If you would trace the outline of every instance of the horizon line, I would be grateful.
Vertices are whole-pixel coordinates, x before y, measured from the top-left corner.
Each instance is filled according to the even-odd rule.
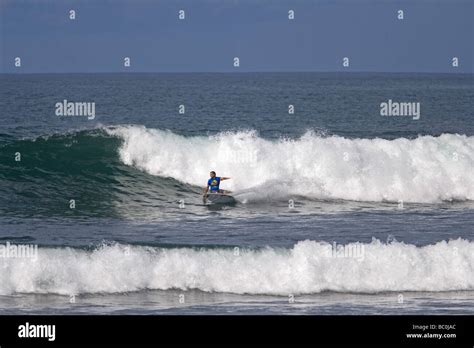
[[[459,75],[463,74],[468,75],[473,75],[474,72],[468,72],[464,71],[458,72],[437,72],[429,71],[425,72],[407,71],[367,71],[363,70],[357,71],[352,70],[350,71],[332,71],[303,70],[299,71],[127,71],[107,71],[99,72],[101,71],[91,72],[20,72],[22,71],[14,72],[0,72],[0,75],[32,75],[61,74],[252,74],[256,73],[265,74],[276,74],[280,73],[284,74],[293,73],[324,73],[333,74],[337,73],[348,74],[359,74],[364,73],[371,74],[444,74]]]

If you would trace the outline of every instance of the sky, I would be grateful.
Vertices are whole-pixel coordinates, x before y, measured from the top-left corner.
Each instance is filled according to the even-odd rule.
[[[474,0],[243,0],[0,0],[0,73],[180,72],[289,72],[296,71],[407,72],[474,73]],[[288,20],[288,10],[295,10],[295,20]],[[451,65],[453,57],[459,58],[459,66],[455,68]],[[69,19],[69,10],[76,10],[76,20]],[[131,67],[124,67],[124,57],[130,57]],[[182,21],[178,17],[179,10],[184,10],[186,18]],[[397,19],[398,10],[404,10],[404,20]],[[15,57],[21,58],[21,67],[15,67]],[[343,57],[349,58],[349,67],[343,67]],[[240,67],[234,67],[234,57],[239,57]]]

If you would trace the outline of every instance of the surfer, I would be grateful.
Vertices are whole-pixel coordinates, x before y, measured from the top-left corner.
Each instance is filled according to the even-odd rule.
[[[229,193],[231,192],[219,189],[220,182],[222,181],[232,179],[229,177],[217,177],[215,171],[211,171],[210,174],[210,178],[208,181],[207,186],[204,188],[203,193],[204,198],[208,192],[209,190],[210,192],[211,193],[220,193],[224,194]]]

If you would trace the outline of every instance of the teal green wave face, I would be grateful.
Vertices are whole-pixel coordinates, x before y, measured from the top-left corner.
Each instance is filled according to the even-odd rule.
[[[13,140],[0,146],[0,213],[13,215],[55,217],[59,216],[78,217],[106,217],[121,216],[126,210],[128,215],[141,215],[148,212],[147,205],[158,205],[175,198],[176,190],[186,192],[185,185],[174,180],[150,175],[122,163],[119,156],[120,139],[109,135],[104,130],[90,130],[24,140]],[[21,153],[21,161],[15,161],[15,153]],[[70,209],[70,200],[75,200],[75,209]]]

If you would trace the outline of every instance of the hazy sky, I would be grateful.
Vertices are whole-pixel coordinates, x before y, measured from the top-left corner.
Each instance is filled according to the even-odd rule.
[[[87,0],[75,1],[53,0],[0,0],[0,72],[175,72],[314,71],[435,72],[474,72],[474,0],[415,0],[403,1],[375,0],[365,1],[359,0],[182,0]],[[452,57],[459,57],[459,67],[455,69],[451,67]],[[22,68],[14,68],[14,57],[21,57]],[[131,57],[131,68],[123,67],[124,57]],[[398,9],[404,10],[405,20],[396,19]],[[342,57],[349,57],[349,69],[342,66]],[[178,12],[185,9],[186,20],[178,20]],[[239,57],[241,66],[233,68],[233,57]],[[76,10],[76,20],[69,20],[70,9]],[[288,20],[289,9],[295,10],[295,20]]]

